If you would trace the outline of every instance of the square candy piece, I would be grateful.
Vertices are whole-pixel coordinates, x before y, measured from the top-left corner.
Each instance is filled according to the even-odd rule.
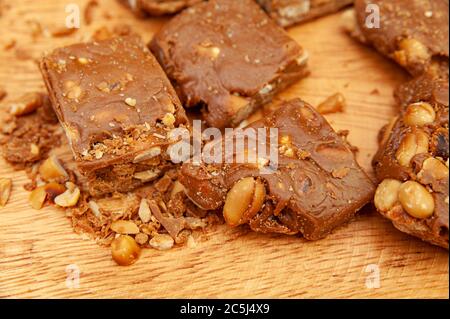
[[[260,4],[279,25],[286,27],[313,19],[336,12],[341,9],[353,3],[353,0],[277,0],[257,0]]]
[[[87,177],[91,194],[95,196],[116,191],[125,192],[155,178],[171,165],[165,151],[168,146],[167,133],[173,128],[187,123],[185,113],[173,88],[157,61],[137,36],[112,38],[99,42],[74,45],[58,49],[43,58],[40,67],[54,109],[65,131],[80,171]]]
[[[352,150],[343,137],[336,133],[322,116],[312,107],[299,99],[295,99],[280,106],[280,108],[264,119],[251,124],[246,128],[273,128],[278,130],[278,165],[272,174],[262,174],[261,166],[268,165],[263,161],[217,165],[211,165],[187,163],[183,164],[180,180],[185,187],[188,197],[201,208],[209,210],[223,209],[224,218],[231,227],[247,223],[254,231],[269,233],[302,234],[307,240],[316,240],[324,237],[337,227],[347,222],[366,204],[372,200],[375,186],[356,161]],[[244,153],[248,154],[253,151],[249,147]]]
[[[202,106],[203,117],[209,126],[220,128],[236,126],[258,108],[271,101],[275,94],[308,74],[306,65],[307,54],[286,32],[272,21],[253,0],[211,0],[188,8],[165,25],[150,43],[150,47],[172,81],[185,107]]]
[[[415,77],[425,73],[440,78],[448,79],[449,75],[449,2],[445,0],[436,0],[432,1],[422,0],[355,0],[355,9],[353,15],[349,15],[348,29],[355,38],[373,47],[382,54],[394,60]],[[372,22],[375,8],[379,9],[379,27],[375,27],[366,21]]]

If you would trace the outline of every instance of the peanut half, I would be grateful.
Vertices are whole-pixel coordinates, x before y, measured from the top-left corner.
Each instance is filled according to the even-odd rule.
[[[419,181],[424,184],[429,184],[436,180],[449,179],[449,169],[444,163],[437,159],[432,157],[427,159],[423,162],[422,167],[417,176]]]
[[[403,139],[396,153],[396,158],[401,166],[408,167],[410,164],[411,160],[415,155],[423,153],[427,153],[429,149],[429,137],[424,131],[420,130],[416,130],[407,134]]]
[[[166,234],[157,234],[149,241],[150,246],[156,249],[161,250],[168,250],[172,248],[174,244],[174,240],[170,235]]]
[[[403,208],[410,215],[416,218],[423,219],[430,217],[434,211],[435,205],[433,197],[424,186],[414,181],[407,181],[400,186],[399,191],[399,200]]]
[[[128,220],[116,220],[118,221],[114,221],[111,225],[111,229],[115,232],[121,234],[137,234],[141,231],[139,231],[139,227],[133,222]]]
[[[42,207],[47,197],[47,192],[46,194],[45,186],[40,186],[35,189],[30,193],[29,197],[29,201],[33,209],[40,210]]]
[[[245,177],[237,182],[230,190],[227,195],[223,211],[224,218],[228,225],[233,226],[237,226],[246,222],[261,210],[265,198],[266,192],[264,184],[258,179],[256,180],[252,177]]]
[[[147,223],[151,220],[151,216],[152,216],[148,203],[146,199],[142,199],[140,203],[140,205],[138,213],[139,216],[142,221],[142,222]]]
[[[50,156],[49,158],[45,160],[39,168],[39,173],[41,177],[44,181],[55,181],[64,180],[68,178],[68,174],[64,168],[61,164],[59,160],[56,156]]]
[[[428,103],[422,102],[418,102],[420,103],[415,103],[408,106],[405,113],[404,117],[404,121],[406,125],[411,126],[423,126],[431,124],[435,121],[436,117],[436,113],[433,107]]]
[[[133,163],[139,163],[153,158],[160,155],[161,153],[161,147],[157,146],[155,146],[139,154],[134,158]]]
[[[81,194],[80,190],[77,186],[70,182],[67,182],[66,185],[67,190],[63,193],[58,196],[54,199],[55,204],[62,207],[71,207],[76,205],[77,204]]]
[[[402,184],[400,181],[392,179],[386,179],[381,182],[376,191],[374,199],[374,203],[377,209],[382,212],[386,212],[393,208],[398,201],[398,195],[400,187]]]
[[[412,63],[423,63],[431,58],[431,54],[426,46],[421,42],[415,39],[411,38],[407,38],[400,41],[398,45],[400,49],[394,52],[394,59],[401,65],[405,67]]]

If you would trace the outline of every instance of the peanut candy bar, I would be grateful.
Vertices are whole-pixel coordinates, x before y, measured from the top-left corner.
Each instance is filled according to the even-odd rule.
[[[278,133],[277,149],[278,155],[278,164],[271,174],[264,173],[260,168],[270,164],[260,158],[253,162],[248,161],[243,163],[234,162],[220,165],[213,165],[186,163],[182,166],[180,181],[185,187],[187,196],[203,210],[222,209],[226,221],[231,227],[247,223],[252,230],[265,233],[302,234],[307,240],[316,240],[324,237],[337,227],[347,222],[366,204],[372,200],[375,188],[372,182],[356,161],[353,152],[345,140],[335,132],[323,117],[311,106],[299,99],[283,103],[278,109],[263,119],[248,126],[247,129],[277,129]],[[253,153],[253,148],[248,146],[243,153],[249,154]],[[238,155],[236,150],[234,156]]]
[[[167,137],[169,131],[175,127],[183,126],[188,122],[175,91],[156,60],[137,36],[127,36],[114,38],[102,41],[83,44],[77,44],[58,49],[43,58],[40,67],[54,109],[65,132],[80,170],[87,178],[91,195],[96,196],[117,191],[126,192],[157,178],[173,165],[165,151],[170,143]]]
[[[213,0],[192,6],[168,22],[150,43],[150,48],[171,79],[185,107],[201,106],[203,117],[209,126],[220,128],[236,126],[258,108],[271,101],[274,95],[308,74],[306,66],[307,58],[306,52],[278,26],[251,0]]]
[[[449,209],[449,135],[448,131],[449,115],[448,80],[437,80],[429,76],[421,76],[401,86],[396,92],[397,99],[402,108],[400,115],[392,120],[380,133],[380,148],[373,161],[374,170],[380,183],[375,196],[375,205],[380,213],[392,221],[395,227],[404,232],[420,238],[431,243],[448,249]]]

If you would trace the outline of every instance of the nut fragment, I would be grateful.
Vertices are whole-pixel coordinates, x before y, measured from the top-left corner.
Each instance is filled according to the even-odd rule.
[[[160,250],[168,250],[172,248],[174,244],[174,240],[173,239],[170,235],[166,234],[157,234],[150,240],[149,244],[154,248]]]
[[[40,186],[35,189],[30,193],[29,197],[29,201],[33,209],[40,210],[42,207],[46,199],[47,195],[45,188],[45,186]]]
[[[178,180],[174,182],[170,195],[170,199],[173,199],[177,193],[184,192],[185,190],[185,188]]]
[[[78,60],[79,63],[83,65],[85,65],[89,63],[89,59],[88,59],[84,57],[79,57]]]
[[[255,189],[253,198],[251,206],[245,214],[244,216],[246,220],[250,219],[260,211],[264,203],[265,198],[266,194],[266,190],[264,185],[258,178],[255,183]]]
[[[407,134],[403,139],[396,153],[396,157],[400,165],[407,167],[410,165],[410,161],[415,155],[423,153],[427,153],[429,148],[429,138],[427,134],[423,131],[419,130],[416,130]]]
[[[128,220],[116,220],[118,221],[114,221],[111,225],[111,229],[115,232],[121,234],[137,234],[141,231],[139,231],[139,227],[133,222]]]
[[[162,118],[162,122],[166,127],[173,128],[176,121],[176,120],[175,116],[171,113],[166,113],[164,117]]]
[[[67,81],[65,84],[66,93],[65,93],[68,98],[71,99],[76,100],[80,98],[82,94],[82,90],[81,87],[74,82],[72,81]]]
[[[160,155],[161,153],[161,147],[157,146],[155,147],[153,147],[139,154],[134,158],[133,163],[139,163],[153,158]]]
[[[16,116],[20,116],[32,113],[33,112],[43,104],[43,95],[39,93],[27,93],[11,104],[10,109],[10,113]]]
[[[227,195],[223,211],[224,218],[228,225],[233,226],[237,226],[244,223],[261,209],[264,202],[265,194],[265,187],[259,180],[255,181],[254,177],[247,177],[238,181],[230,190]]]
[[[139,216],[142,221],[142,222],[147,223],[150,221],[151,217],[151,212],[148,203],[146,199],[142,199],[140,203],[140,205],[138,213]]]
[[[61,164],[57,157],[55,156],[50,156],[49,158],[45,160],[39,168],[39,173],[41,177],[44,181],[48,181],[63,180],[68,178],[68,174]]]
[[[56,205],[63,207],[71,207],[76,205],[77,204],[81,194],[80,190],[77,186],[70,182],[67,182],[66,185],[67,190],[63,193],[55,198],[54,201]]]
[[[398,197],[399,189],[402,184],[400,181],[392,179],[384,179],[380,184],[377,189],[375,193],[374,202],[375,206],[378,210],[382,212],[386,212],[390,210],[398,201]]]
[[[118,265],[125,266],[130,265],[137,261],[140,255],[141,251],[140,247],[132,237],[126,235],[122,235],[113,240],[111,246],[112,258]]]
[[[394,52],[394,58],[399,64],[403,66],[407,66],[411,63],[423,63],[431,58],[431,55],[428,49],[424,44],[419,41],[415,39],[404,39],[399,42],[399,50]]]
[[[404,121],[406,125],[413,126],[423,126],[428,124],[432,124],[435,121],[436,115],[434,108],[428,103],[422,102],[418,102],[420,103],[415,103],[408,106],[405,113],[404,117]]]
[[[214,46],[208,45],[206,46],[198,46],[197,49],[200,55],[206,56],[213,60],[217,59],[221,51],[220,48]]]
[[[89,207],[92,212],[96,217],[100,217],[101,215],[101,213],[99,205],[94,200],[90,200],[88,204]]]
[[[149,236],[147,234],[143,233],[140,233],[135,236],[135,240],[138,244],[142,246],[143,245],[147,244],[148,240],[149,240]]]
[[[8,201],[10,196],[12,185],[12,179],[0,178],[0,207],[4,207]]]
[[[135,107],[137,103],[137,100],[133,98],[128,97],[128,98],[125,99],[125,103],[130,106]]]
[[[233,94],[232,93],[229,97],[229,106],[230,110],[234,113],[242,112],[249,104],[249,101],[245,98],[241,96]]]
[[[148,170],[147,171],[139,172],[134,174],[132,178],[139,179],[141,182],[146,183],[154,180],[159,176],[159,172],[158,171]]]
[[[47,195],[48,196],[46,197],[52,201],[58,196],[62,194],[66,191],[66,187],[65,186],[58,183],[52,182],[50,183],[45,185],[45,191]]]
[[[448,179],[449,175],[449,169],[444,163],[439,160],[435,158],[428,158],[423,162],[422,167],[420,171],[417,175],[419,181],[424,184],[429,184],[435,181],[444,179]]]
[[[39,146],[34,143],[31,143],[30,146],[30,152],[31,154],[36,156],[39,155],[40,151],[40,150]]]
[[[433,197],[424,186],[414,181],[407,181],[400,186],[399,191],[398,197],[400,202],[402,206],[408,214],[416,218],[423,219],[430,217],[434,211],[435,205]]]
[[[336,113],[344,111],[346,106],[346,101],[344,96],[340,93],[337,93],[333,95],[327,98],[327,99],[317,106],[317,111],[322,114]]]

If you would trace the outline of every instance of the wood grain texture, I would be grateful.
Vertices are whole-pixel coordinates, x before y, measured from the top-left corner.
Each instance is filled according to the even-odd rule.
[[[53,207],[34,212],[27,203],[27,194],[22,187],[27,177],[0,160],[0,177],[10,177],[15,181],[10,203],[0,211],[0,298],[55,298],[65,297],[80,298],[197,298],[201,297],[216,298],[284,297],[295,298],[449,298],[448,252],[398,232],[369,206],[352,223],[337,230],[325,240],[308,242],[296,237],[254,234],[242,229],[219,228],[208,234],[208,240],[199,242],[192,248],[178,248],[164,253],[146,249],[138,263],[130,267],[118,267],[112,260],[108,249],[97,246],[94,242],[83,240],[73,232],[63,212]],[[345,113],[328,115],[329,122],[337,129],[350,129],[349,140],[360,149],[357,160],[371,173],[370,160],[376,150],[376,138],[378,131],[396,111],[392,95],[393,88],[407,78],[403,71],[371,50],[357,44],[339,30],[339,15],[333,15],[289,30],[290,34],[310,52],[311,76],[284,92],[280,98],[301,97],[315,105],[333,93],[342,92],[347,98],[348,106]],[[78,3],[82,11],[87,1],[47,0],[0,0],[11,7],[0,16],[0,83],[8,92],[8,97],[0,105],[3,110],[11,100],[28,91],[43,90],[44,86],[35,61],[17,58],[25,51],[35,59],[52,48],[86,39],[99,27],[129,24],[148,41],[165,19],[138,20],[114,0],[99,0],[100,6],[94,10],[94,22],[87,27],[82,20],[82,28],[68,37],[55,38],[42,36],[32,38],[32,21],[38,21],[44,28],[56,25],[62,26],[66,15],[65,4]],[[67,288],[66,283],[66,266],[75,264],[81,271],[79,288]],[[369,289],[366,285],[371,264],[379,266],[381,280],[379,289]],[[17,46],[6,51],[1,48],[13,38]]]

